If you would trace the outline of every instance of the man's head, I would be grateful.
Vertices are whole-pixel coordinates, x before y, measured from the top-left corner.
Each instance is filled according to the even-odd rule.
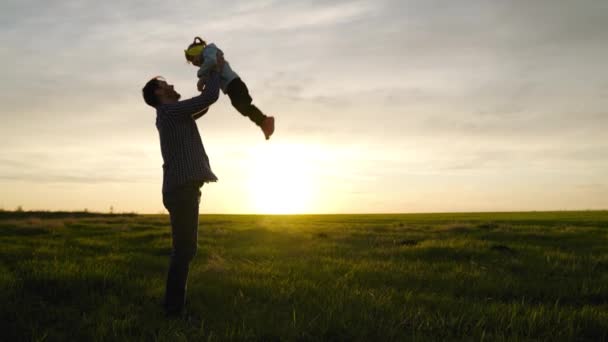
[[[206,46],[206,42],[199,37],[195,37],[193,43],[191,43],[185,51],[185,57],[188,62],[196,66],[200,66],[202,64],[201,57],[202,52]]]
[[[181,96],[181,95],[174,90],[174,86],[167,83],[165,79],[159,76],[153,78],[149,81],[146,84],[142,90],[144,101],[149,105],[155,108],[162,104],[173,103],[177,102]]]

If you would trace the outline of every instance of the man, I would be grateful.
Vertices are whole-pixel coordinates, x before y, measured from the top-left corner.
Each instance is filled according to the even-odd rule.
[[[211,169],[195,120],[207,112],[209,106],[218,100],[220,85],[219,71],[214,71],[205,86],[198,84],[201,95],[179,102],[180,94],[175,91],[173,85],[168,84],[164,79],[157,77],[147,82],[143,89],[143,96],[146,103],[156,109],[156,126],[159,133],[163,165],[163,204],[169,212],[172,231],[172,250],[166,284],[166,288],[163,306],[168,316],[179,316],[184,308],[189,265],[197,250],[197,237],[200,194],[200,187],[207,182],[213,182],[217,180]],[[222,62],[218,68],[224,67]]]

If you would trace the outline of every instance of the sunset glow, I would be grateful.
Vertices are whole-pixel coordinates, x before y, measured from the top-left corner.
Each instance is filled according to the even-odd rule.
[[[258,127],[234,109],[225,93],[196,124],[218,182],[204,186],[200,213],[355,213],[606,209],[608,205],[608,142],[606,138],[608,98],[608,24],[605,1],[529,2],[471,0],[436,4],[421,0],[343,1],[339,2],[243,0],[228,2],[195,2],[181,7],[165,1],[148,0],[143,11],[140,2],[33,2],[9,0],[0,12],[2,46],[0,73],[7,82],[0,94],[0,137],[0,209],[75,210],[167,213],[162,203],[162,163],[154,110],[143,102],[141,88],[151,76],[162,75],[186,99],[196,96],[197,69],[185,61],[183,51],[196,35],[216,44],[247,87],[255,105],[276,119],[275,135],[266,142]]]
[[[313,210],[312,203],[319,192],[318,186],[319,182],[314,182],[311,170],[314,166],[313,161],[309,158],[304,146],[266,144],[261,146],[260,150],[245,164],[251,167],[248,183],[248,192],[250,200],[257,213],[278,214],[284,214],[305,213]]]

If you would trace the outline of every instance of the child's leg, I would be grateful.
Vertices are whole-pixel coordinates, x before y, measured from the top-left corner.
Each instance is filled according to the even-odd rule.
[[[231,100],[233,107],[238,110],[241,114],[250,118],[257,125],[261,127],[263,122],[266,117],[257,107],[252,104],[252,99],[244,82],[240,78],[236,78],[230,82],[227,88],[227,94]]]

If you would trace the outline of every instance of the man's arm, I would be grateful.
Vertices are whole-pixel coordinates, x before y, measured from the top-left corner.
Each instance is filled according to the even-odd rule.
[[[190,117],[197,115],[199,117],[203,115],[211,104],[217,101],[219,96],[220,80],[218,72],[212,72],[209,80],[206,84],[204,91],[198,96],[171,104],[164,105],[163,109],[166,115],[177,117]]]
[[[195,120],[199,119],[201,117],[208,112],[209,108],[209,106],[201,111],[192,115],[192,118]]]

